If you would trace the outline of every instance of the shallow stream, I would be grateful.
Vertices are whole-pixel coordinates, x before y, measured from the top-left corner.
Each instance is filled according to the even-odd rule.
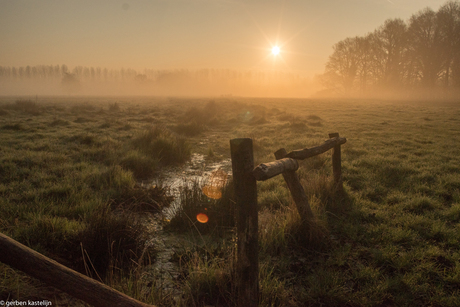
[[[174,200],[170,207],[164,209],[162,213],[149,220],[148,225],[148,231],[151,235],[151,239],[147,244],[154,247],[157,252],[155,261],[147,271],[145,278],[153,286],[161,289],[166,293],[171,293],[174,299],[180,299],[181,293],[177,285],[177,281],[180,274],[180,269],[176,262],[172,261],[175,252],[179,250],[184,250],[185,246],[193,245],[189,238],[183,235],[174,234],[164,231],[162,225],[162,220],[167,219],[171,219],[176,211],[180,208],[180,193],[182,188],[193,185],[194,183],[198,182],[204,185],[214,173],[220,169],[231,176],[231,160],[229,159],[218,161],[207,160],[204,155],[198,154],[192,154],[191,159],[181,167],[171,168],[164,172],[160,177],[149,184],[160,184],[165,187],[168,187],[170,195],[174,196]]]

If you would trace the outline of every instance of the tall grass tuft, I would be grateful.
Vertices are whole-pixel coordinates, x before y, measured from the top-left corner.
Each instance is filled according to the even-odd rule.
[[[64,257],[75,250],[74,248],[79,233],[84,228],[83,224],[77,221],[73,221],[66,218],[52,216],[45,214],[33,214],[27,226],[17,228],[14,234],[15,239],[28,245],[43,253],[47,251],[56,256]]]
[[[291,293],[292,289],[289,288],[285,279],[279,277],[275,269],[275,264],[271,262],[263,262],[260,264],[259,271],[260,288],[259,297],[259,306],[295,306],[295,304],[292,300],[293,293]]]
[[[79,270],[94,278],[104,278],[108,273],[112,274],[116,271],[128,269],[135,263],[148,262],[148,257],[143,257],[145,247],[140,243],[145,241],[142,237],[146,231],[143,223],[133,214],[127,211],[113,212],[109,205],[103,205],[97,210],[92,212],[85,218],[86,226],[79,234],[80,250],[78,251],[80,255]]]
[[[185,290],[181,303],[185,306],[235,306],[236,302],[236,290],[233,282],[234,278],[234,266],[233,262],[234,256],[234,246],[226,246],[220,252],[220,254],[213,253],[209,248],[205,250],[205,255],[201,252],[197,250],[189,252],[185,262],[186,269],[185,274],[187,278],[183,289]]]
[[[174,127],[174,131],[175,131],[179,134],[187,136],[195,136],[200,134],[206,130],[206,127],[201,123],[195,120],[192,121],[188,123],[182,123],[178,124]]]
[[[222,190],[222,196],[219,200],[210,198],[203,193],[202,188],[205,185],[198,181],[195,181],[188,185],[186,184],[181,188],[179,200],[180,206],[175,213],[167,227],[174,230],[183,231],[197,230],[202,233],[224,234],[235,226],[234,209],[235,211],[232,182],[229,182]],[[197,215],[201,213],[208,217],[207,223],[201,223],[197,221]]]
[[[135,182],[132,172],[124,169],[118,165],[114,165],[116,166],[108,167],[104,172],[95,172],[89,175],[87,179],[89,186],[95,190],[105,190],[112,189],[116,191],[122,191],[126,189],[134,186]]]
[[[131,171],[136,179],[145,179],[152,178],[156,171],[158,167],[159,162],[157,158],[148,156],[142,153],[137,150],[130,150],[122,159],[120,163],[122,167]]]
[[[158,213],[163,209],[170,206],[171,202],[173,201],[173,197],[168,194],[166,188],[158,186],[141,187],[136,185],[133,187],[127,187],[115,198],[110,201],[110,204],[113,209],[119,209],[126,210],[130,212],[145,213],[149,212],[152,213]]]
[[[119,103],[117,102],[113,102],[115,103],[110,103],[108,109],[111,112],[116,112],[120,111],[120,108],[121,110]]]
[[[11,114],[6,110],[4,108],[0,108],[0,116],[7,116]]]
[[[158,126],[154,126],[132,138],[134,147],[150,157],[157,159],[163,165],[171,165],[185,162],[191,157],[191,150],[190,146],[185,139],[177,136],[165,127]]]
[[[31,115],[38,115],[41,113],[41,109],[39,105],[33,101],[31,100],[27,100],[19,99],[15,101],[15,104],[6,105],[5,108],[7,108],[11,110],[16,110]]]
[[[323,221],[319,219],[312,220],[307,223],[301,220],[295,205],[292,202],[288,207],[284,207],[274,210],[265,209],[260,212],[259,217],[259,248],[262,253],[270,255],[279,255],[286,253],[290,250],[301,250],[305,249],[309,250],[317,248],[319,249],[328,242],[326,237],[327,231]]]

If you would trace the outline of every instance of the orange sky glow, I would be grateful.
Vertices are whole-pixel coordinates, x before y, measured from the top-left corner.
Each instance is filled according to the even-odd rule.
[[[71,68],[78,65],[94,67],[145,69],[256,69],[294,72],[304,76],[312,76],[321,73],[335,43],[347,37],[365,34],[374,30],[389,18],[407,19],[415,12],[428,6],[437,9],[446,1],[426,0],[332,0],[320,1],[290,0],[175,0],[71,1],[67,0],[59,1],[0,0],[0,66],[52,65],[65,64]],[[280,53],[275,57],[271,50],[275,45],[280,47]]]

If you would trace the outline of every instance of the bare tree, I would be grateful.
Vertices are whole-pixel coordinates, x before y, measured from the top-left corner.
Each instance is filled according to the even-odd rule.
[[[415,68],[415,74],[414,76],[424,88],[430,89],[434,88],[441,74],[443,63],[444,54],[441,42],[442,42],[441,30],[437,19],[437,15],[431,8],[426,8],[411,17],[408,30],[409,50],[409,58]]]
[[[444,52],[443,53],[444,58],[442,63],[443,73],[443,82],[445,87],[449,87],[452,83],[457,86],[460,86],[460,3],[457,1],[449,1],[441,7],[437,14],[439,27],[441,32],[441,44]],[[453,82],[450,81],[453,77]]]
[[[347,94],[351,93],[356,84],[358,73],[362,68],[364,57],[364,50],[366,49],[367,43],[365,38],[357,37],[352,38],[348,38],[339,42],[333,47],[334,51],[332,55],[330,56],[326,65],[324,80],[329,85],[336,84],[333,87],[336,92]]]
[[[391,19],[385,21],[384,25],[377,29],[371,36],[372,64],[371,64],[373,75],[377,84],[384,87],[394,88],[401,84],[404,73],[403,59],[407,46],[407,27],[403,20],[399,19]]]

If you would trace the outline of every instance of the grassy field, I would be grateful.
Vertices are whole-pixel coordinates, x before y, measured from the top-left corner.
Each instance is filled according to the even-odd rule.
[[[288,151],[320,145],[333,131],[348,139],[342,147],[344,194],[337,194],[332,187],[331,151],[301,162],[298,172],[317,219],[317,233],[309,236],[301,231],[299,218],[282,177],[278,176],[258,184],[259,222],[260,306],[459,306],[460,299],[460,102],[341,100],[248,99],[226,97],[211,99],[157,98],[39,98],[38,102],[5,97],[0,100],[0,231],[44,254],[143,301],[161,306],[233,306],[235,302],[233,267],[236,241],[232,234],[234,204],[230,185],[220,200],[208,200],[198,185],[182,192],[181,199],[185,209],[164,224],[168,233],[182,237],[189,243],[176,248],[171,259],[180,269],[173,291],[154,284],[155,275],[147,268],[156,261],[157,247],[148,244],[146,220],[171,202],[163,186],[139,186],[171,167],[179,167],[194,153],[204,154],[209,162],[229,158],[229,140],[238,137],[253,137],[256,164],[274,160],[273,152],[283,147]],[[0,263],[0,300],[48,298],[58,306],[78,305],[80,303]],[[208,224],[197,223],[192,216],[204,207],[210,208]]]

